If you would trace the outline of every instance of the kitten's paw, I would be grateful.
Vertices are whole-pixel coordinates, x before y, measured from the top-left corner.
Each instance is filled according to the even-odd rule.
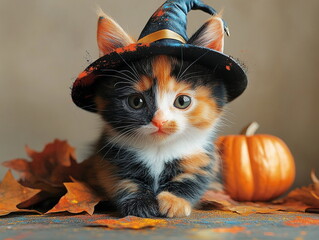
[[[171,193],[166,191],[162,191],[157,197],[158,202],[159,206],[159,210],[162,215],[172,218],[173,217],[182,217],[189,216],[191,212],[192,208],[191,204],[186,200],[182,198],[178,197]]]
[[[125,216],[131,215],[139,217],[147,218],[156,217],[160,216],[158,203],[155,197],[145,196],[138,196],[140,197],[136,197],[128,199],[127,199],[122,203],[119,205],[119,209],[122,215]]]

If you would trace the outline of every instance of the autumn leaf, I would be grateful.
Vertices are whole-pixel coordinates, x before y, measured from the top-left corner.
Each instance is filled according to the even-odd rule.
[[[40,189],[57,196],[61,194],[62,196],[65,192],[64,182],[71,182],[69,176],[72,176],[76,178],[81,174],[81,170],[80,165],[76,162],[75,149],[69,145],[66,141],[55,140],[54,142],[47,144],[42,152],[37,152],[26,146],[26,151],[29,157],[32,159],[31,162],[25,159],[16,159],[4,162],[3,165],[19,172],[21,177],[21,184],[28,187]]]
[[[207,210],[218,210],[227,211],[243,215],[273,213],[281,209],[280,207],[272,205],[271,203],[267,203],[263,204],[261,203],[243,202],[239,203],[231,199],[229,195],[222,191],[208,190],[204,195],[201,200],[200,209]]]
[[[231,199],[229,195],[227,195],[224,191],[220,191],[210,190],[206,192],[205,193],[201,199],[201,200],[198,207],[202,210],[227,210],[225,211],[229,210],[228,206],[232,206],[239,205],[239,203]]]
[[[303,188],[298,188],[289,193],[285,199],[285,201],[289,202],[290,201],[298,201],[303,203],[309,206],[314,207],[319,207],[319,198],[317,198],[316,194],[313,192],[311,187],[301,187]]]
[[[94,221],[93,223],[97,224],[97,226],[103,227],[107,227],[113,229],[134,229],[134,230],[146,228],[151,228],[157,226],[166,225],[167,221],[163,219],[159,219],[143,218],[132,216],[127,216],[127,217],[119,219],[103,219]]]
[[[319,206],[319,180],[316,176],[314,170],[312,170],[311,174],[311,178],[313,182],[313,183],[308,186],[304,187],[298,188],[292,191],[284,198],[276,202],[283,204],[281,205],[293,205],[294,203],[298,203],[305,206],[304,209],[307,207],[313,207],[318,208]]]
[[[272,206],[270,203],[268,206],[253,206],[245,205],[229,207],[229,210],[238,214],[245,216],[253,214],[262,214],[273,213],[279,210],[280,210],[280,208]]]
[[[200,204],[200,209],[207,210],[215,210],[230,211],[238,214],[245,215],[255,214],[256,213],[261,214],[270,213],[274,213],[278,211],[297,212],[304,212],[308,208],[312,207],[315,208],[319,208],[319,180],[315,174],[313,170],[311,173],[312,184],[306,187],[297,188],[289,193],[285,198],[277,200],[270,202],[260,202],[256,203],[252,202],[242,202],[240,203],[233,200],[223,191],[215,191],[211,190],[206,192],[202,198]]]
[[[89,168],[90,161],[85,161],[79,165],[76,161],[75,149],[69,145],[66,141],[55,140],[54,142],[47,144],[41,152],[37,152],[26,146],[26,151],[31,160],[21,159],[16,159],[3,163],[4,166],[11,168],[19,172],[21,176],[20,182],[22,186],[17,183],[9,172],[6,176],[10,181],[14,183],[12,188],[8,187],[5,181],[1,184],[0,215],[8,214],[13,211],[22,211],[21,208],[27,208],[35,204],[40,203],[49,198],[54,198],[55,200],[52,205],[48,205],[46,209],[51,208],[61,196],[59,202],[47,213],[52,213],[66,211],[74,213],[86,212],[93,215],[95,205],[102,200],[86,183],[86,176],[84,171]],[[211,190],[205,193],[200,202],[199,208],[203,210],[221,210],[243,215],[270,213],[274,213],[277,211],[303,211],[309,207],[319,208],[319,181],[313,170],[311,176],[313,183],[307,187],[298,188],[289,193],[287,197],[281,200],[268,203],[237,202],[232,199],[224,191],[215,191]],[[40,189],[29,196],[21,200],[16,199],[12,206],[6,202],[8,197],[15,194],[24,197],[21,193],[23,186],[33,188]],[[122,226],[135,226],[136,223],[130,218],[117,220],[117,224],[121,221],[121,228],[126,228]],[[139,225],[143,226],[144,222],[148,228],[151,222],[145,220],[141,220]],[[105,220],[110,226],[116,220]],[[10,210],[1,210],[6,208],[8,204]],[[72,177],[81,181],[72,181]]]
[[[40,190],[28,188],[23,186],[16,181],[13,176],[10,170],[6,173],[6,174],[3,180],[0,185],[0,216],[3,216],[13,212],[34,212],[39,213],[39,212],[32,210],[24,209],[20,209],[16,206],[23,202],[28,200],[38,193],[40,192]]]
[[[74,214],[84,212],[86,212],[91,215],[93,214],[95,205],[97,205],[102,199],[88,186],[84,183],[77,181],[73,179],[73,182],[68,183],[64,183],[67,190],[67,192],[53,208],[46,213],[53,213],[67,211]]]

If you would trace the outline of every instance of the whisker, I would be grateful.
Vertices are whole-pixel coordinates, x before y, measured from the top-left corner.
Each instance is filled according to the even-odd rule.
[[[128,141],[133,137],[135,136],[135,132],[133,131],[132,131],[125,137],[128,139],[124,140],[124,141],[121,145],[116,155],[115,156],[116,159],[121,150],[126,144],[127,146]]]
[[[190,72],[183,75],[183,77],[186,77],[198,74],[202,72],[203,71],[199,71],[195,72]]]
[[[127,81],[130,82],[129,80],[131,80],[117,75],[102,74],[98,74],[97,77],[103,76],[101,77],[105,76],[108,77],[112,77],[117,78],[124,80],[128,80]]]
[[[183,72],[180,77],[181,78],[182,78],[185,72],[193,65],[197,62],[209,52],[210,51],[207,51],[204,53],[199,57],[192,62]]]
[[[136,65],[135,67],[134,62],[132,62],[132,66],[137,74],[139,80],[140,76],[140,75],[137,69],[136,70]]]
[[[207,74],[203,75],[199,75],[193,76],[187,78],[183,78],[182,81],[187,81],[194,78],[201,78],[209,76],[211,76],[211,74]]]
[[[130,132],[136,130],[134,129],[128,129],[128,130],[122,133],[121,134],[109,139],[108,138],[108,143],[105,145],[99,150],[96,152],[98,153],[105,149],[108,146],[113,143],[113,144],[109,149],[103,156],[103,158],[102,156],[103,160],[108,153],[120,140],[124,135]]]
[[[126,70],[121,70],[121,71],[113,69],[103,69],[100,71],[105,72],[109,72],[107,71],[111,72],[115,72],[123,75],[126,76],[126,77],[134,82],[135,82],[139,80],[133,78],[134,76],[133,74],[133,77],[129,76],[129,75],[124,73],[124,72],[128,72],[128,73],[132,74],[130,71]]]
[[[127,62],[121,55],[117,53],[118,55],[128,67],[132,70],[132,74],[138,79],[139,77],[139,73],[138,75],[137,71],[134,70]]]
[[[179,79],[183,66],[184,62],[183,55],[183,48],[181,48],[181,66],[179,70],[179,72],[176,78]]]

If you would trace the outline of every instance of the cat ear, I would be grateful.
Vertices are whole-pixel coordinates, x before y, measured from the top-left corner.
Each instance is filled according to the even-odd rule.
[[[220,15],[217,15],[212,17],[191,37],[187,43],[199,46],[205,47],[216,50],[216,51],[223,52],[224,48],[224,25]]]
[[[99,53],[100,57],[105,55],[113,51],[117,48],[123,47],[133,43],[137,42],[125,32],[120,25],[116,23],[113,19],[108,16],[100,9],[98,11],[99,20],[98,18],[97,39],[97,41],[99,49]]]

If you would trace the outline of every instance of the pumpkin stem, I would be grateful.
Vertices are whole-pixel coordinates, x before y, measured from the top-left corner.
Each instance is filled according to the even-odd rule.
[[[257,122],[253,122],[251,123],[244,128],[242,130],[240,134],[243,135],[250,136],[254,135],[258,128],[259,128],[259,124]]]

